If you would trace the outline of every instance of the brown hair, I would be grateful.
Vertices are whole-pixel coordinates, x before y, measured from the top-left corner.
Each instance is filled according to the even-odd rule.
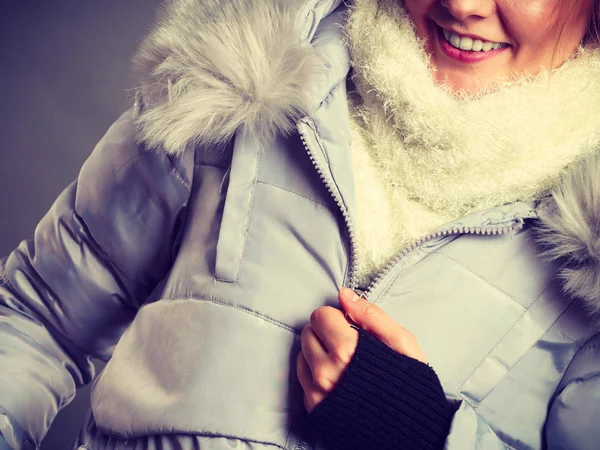
[[[560,43],[565,30],[571,21],[575,19],[575,15],[579,9],[577,6],[583,2],[589,2],[590,6],[587,12],[587,21],[588,25],[581,44],[587,47],[600,48],[600,0],[559,0],[555,6],[554,14],[556,19],[556,25],[561,27],[557,39],[555,43],[551,60],[551,67],[554,67]],[[560,18],[563,18],[562,24],[559,25]]]
[[[593,4],[591,8],[589,17],[588,21],[589,25],[584,39],[584,44],[593,46],[594,47],[600,47],[600,0],[593,0]]]

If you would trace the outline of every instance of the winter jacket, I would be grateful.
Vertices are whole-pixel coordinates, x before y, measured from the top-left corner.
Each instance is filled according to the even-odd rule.
[[[76,387],[91,382],[94,375],[90,356],[109,361],[92,386],[91,413],[76,445],[87,450],[128,449],[312,448],[302,430],[304,409],[294,365],[301,330],[313,310],[325,304],[335,305],[339,287],[355,287],[356,244],[354,187],[350,157],[346,82],[350,58],[342,38],[340,0],[194,2],[174,0],[161,12],[160,21],[137,55],[140,81],[136,106],[122,115],[95,148],[76,180],[62,193],[29,239],[0,262],[0,434],[17,450],[37,447],[58,410],[73,398]],[[478,212],[444,226],[410,246],[367,289],[366,296],[414,334],[456,408],[446,449],[600,449],[600,327],[591,313],[600,311],[599,221],[600,213],[600,161],[593,157],[576,168],[551,197],[528,203],[520,202]]]

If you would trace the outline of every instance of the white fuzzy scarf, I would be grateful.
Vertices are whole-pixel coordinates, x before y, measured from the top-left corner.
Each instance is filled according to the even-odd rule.
[[[600,53],[582,49],[559,69],[502,83],[477,98],[454,97],[447,88],[437,86],[430,73],[429,60],[399,0],[356,0],[349,12],[346,28],[348,44],[352,54],[356,95],[351,98],[351,116],[352,144],[357,190],[359,256],[358,275],[363,284],[407,244],[446,223],[471,212],[520,200],[527,201],[545,194],[569,166],[600,146],[600,126],[595,119],[600,116]]]

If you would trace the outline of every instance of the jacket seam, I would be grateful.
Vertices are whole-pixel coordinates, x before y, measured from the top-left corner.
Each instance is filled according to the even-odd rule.
[[[335,82],[331,88],[322,100],[321,100],[317,109],[321,107],[324,103],[328,101],[331,96],[333,96],[334,92],[343,85],[347,84],[346,83],[347,77],[347,73],[344,77]]]
[[[313,0],[314,3],[309,7],[306,7],[306,12],[304,15],[301,29],[305,27],[306,25],[307,20],[312,11],[314,11],[323,0]],[[299,35],[299,38],[302,38],[302,35]]]
[[[225,434],[208,433],[204,432],[199,432],[171,431],[157,431],[151,434],[158,434],[162,436],[170,436],[189,435],[201,437],[232,439],[240,440],[240,441],[274,446],[283,450],[287,450],[283,447],[275,442],[262,441],[254,440],[244,437]],[[106,436],[121,441],[126,440],[143,438],[148,436],[148,432],[144,431],[139,433],[131,433],[126,436],[118,435],[108,430],[102,430],[101,433]]]
[[[588,378],[582,377],[578,377],[569,382],[567,386],[572,385],[584,384],[588,382],[589,381],[596,380],[596,379],[600,380],[600,371],[595,371],[597,372],[592,372],[590,376]],[[564,391],[564,389],[560,392]]]
[[[239,262],[234,279],[233,280],[221,279],[218,275],[214,277],[217,281],[226,282],[237,282],[239,278],[241,269],[243,262],[250,228],[250,224],[252,213],[254,200],[255,196],[256,188],[258,181],[256,178],[253,184],[249,202],[248,206],[248,210],[246,214],[245,225],[242,247],[239,256]],[[263,144],[260,144],[258,153],[256,159],[255,167],[257,176],[260,163],[261,155],[264,150]],[[225,211],[222,212],[225,214]]]
[[[300,332],[291,326],[283,322],[249,308],[241,305],[237,305],[227,301],[218,299],[213,297],[209,299],[200,297],[182,297],[179,296],[175,297],[162,297],[161,300],[169,301],[180,300],[186,300],[201,301],[214,304],[225,307],[231,308],[253,316],[263,321],[298,335],[300,335]]]
[[[4,258],[1,260],[1,266],[0,275],[2,279],[6,284],[12,291],[13,294],[18,296],[18,292],[12,284],[12,282],[11,282],[6,274],[6,267],[8,260],[8,258]]]
[[[168,160],[171,167],[171,169],[179,181],[190,191],[192,190],[192,182],[188,183],[185,179],[185,177],[180,173],[178,167],[177,169],[177,164],[175,164],[174,158],[177,158],[177,160],[184,162],[184,157],[185,153],[179,157],[172,157],[171,155],[167,155],[167,162]],[[194,153],[192,156],[192,168],[194,167],[196,159],[196,149],[194,149]],[[192,171],[192,178],[193,176],[193,169]]]
[[[462,389],[464,385],[481,366],[487,358],[517,325],[529,310],[525,308],[519,316],[511,326],[498,340],[483,357],[477,365],[465,378],[458,387],[459,392]],[[476,403],[471,402],[470,400],[461,395],[475,410],[481,403],[495,388],[494,387],[480,400]],[[535,303],[550,289],[550,283],[545,288],[531,304]],[[566,308],[553,322],[548,329],[551,329],[554,325],[566,311],[569,308]],[[523,356],[522,355],[512,367],[514,367]]]
[[[74,202],[72,211],[77,220],[84,228],[85,232],[89,237],[93,243],[95,248],[94,250],[100,252],[112,266],[120,275],[125,280],[134,285],[142,287],[148,287],[145,283],[141,283],[138,281],[134,280],[127,276],[120,266],[116,264],[112,257],[107,253],[97,241],[83,217],[76,211],[76,202]],[[172,163],[168,157],[166,157],[172,172],[176,177],[188,190],[187,199],[181,204],[184,205],[188,202],[191,191],[191,185],[188,185],[183,178],[174,167]],[[120,172],[134,161],[148,154],[139,154],[132,157],[123,164],[115,173],[115,178],[117,178]],[[138,307],[131,305],[137,309]]]
[[[574,354],[571,360],[566,368],[562,377],[558,384],[556,389],[551,398],[552,403],[557,397],[561,395],[565,388],[578,379],[582,377],[578,377],[568,382],[559,390],[559,388],[563,382],[569,370],[574,363],[578,356],[581,352],[595,347],[595,344],[589,344],[589,342],[595,340],[600,333],[596,333],[587,340],[587,341],[580,346]]]
[[[258,179],[256,178],[254,183],[253,184],[250,200],[246,217],[246,222],[242,247],[240,257],[240,262],[237,269],[235,280],[238,280],[243,262],[248,239],[248,235],[250,230],[251,220]],[[256,177],[258,176],[258,171],[260,166],[261,154],[265,151],[264,147],[261,142],[259,146],[259,150],[257,156],[255,166],[256,173]]]
[[[84,229],[87,236],[93,244],[93,251],[100,253],[103,258],[105,258],[124,280],[134,285],[142,287],[147,287],[147,285],[138,281],[129,278],[122,269],[113,259],[102,247],[95,238],[88,226],[84,218],[80,215],[79,215],[74,206],[72,215],[73,214]],[[129,293],[129,289],[124,289],[124,291]]]
[[[378,296],[377,300],[373,303],[378,305],[379,300],[385,297],[393,285],[400,275],[404,269],[400,269],[389,281],[385,286],[385,287]],[[419,251],[423,253],[426,253],[419,247],[408,253],[405,257],[407,257],[414,252]],[[426,256],[428,255],[427,253]]]
[[[465,266],[455,259],[443,253],[439,252],[439,250],[433,250],[428,254],[436,254],[441,256],[451,261],[462,268],[467,272],[471,274],[488,285],[492,287],[506,296],[522,307],[526,311],[533,305],[547,289],[547,288],[542,291],[535,299],[526,306],[522,305],[517,298],[499,287],[495,284],[492,283],[481,275],[474,272],[472,270]]]
[[[291,190],[275,184],[273,183],[272,183],[259,180],[256,182],[262,184],[269,186],[294,194],[309,201],[313,203],[321,206],[325,208],[329,209],[325,204],[313,199],[309,197]]]
[[[146,155],[142,154],[138,154],[133,156],[126,161],[119,167],[115,173],[114,177],[117,178],[122,170],[130,165],[136,160],[141,158]]]
[[[167,157],[167,159],[171,167],[172,172],[173,172],[179,181],[190,191],[191,191],[191,183],[188,183],[184,178],[177,168],[173,160],[169,157]]]
[[[166,156],[161,155],[166,159],[168,164],[169,164],[170,170],[183,185],[189,190],[191,190],[191,184],[185,181],[183,177],[176,168],[173,162],[168,155]],[[142,158],[147,156],[149,153],[144,153],[142,154],[138,154],[133,156],[129,159],[123,164],[119,168],[115,173],[115,178],[117,178],[121,171],[130,165],[135,161]]]
[[[477,404],[472,404],[469,400],[465,399],[468,403],[472,405],[474,409],[478,408],[484,400],[496,390],[498,386],[498,384],[492,388]],[[569,309],[572,304],[564,310],[554,321],[549,327],[548,330],[552,329],[555,325],[560,319]],[[516,366],[523,358],[527,352],[524,352],[515,362],[512,367]],[[507,332],[499,342],[495,344],[494,348],[484,357],[484,359],[500,344],[502,339],[506,336]],[[468,379],[468,378],[460,385],[462,386]],[[483,360],[478,366],[478,367],[482,364]],[[516,321],[518,322],[522,316]],[[515,323],[511,329],[517,324]],[[548,291],[546,289],[544,292]]]

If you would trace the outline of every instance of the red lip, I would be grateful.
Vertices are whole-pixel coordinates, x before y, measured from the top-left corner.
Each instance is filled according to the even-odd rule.
[[[474,63],[486,60],[497,56],[507,50],[509,47],[504,47],[497,49],[484,52],[463,51],[454,47],[448,43],[443,35],[443,31],[442,28],[436,25],[437,31],[437,38],[438,44],[444,54],[453,59],[465,63]],[[461,34],[461,36],[466,36],[481,40],[481,38]]]

